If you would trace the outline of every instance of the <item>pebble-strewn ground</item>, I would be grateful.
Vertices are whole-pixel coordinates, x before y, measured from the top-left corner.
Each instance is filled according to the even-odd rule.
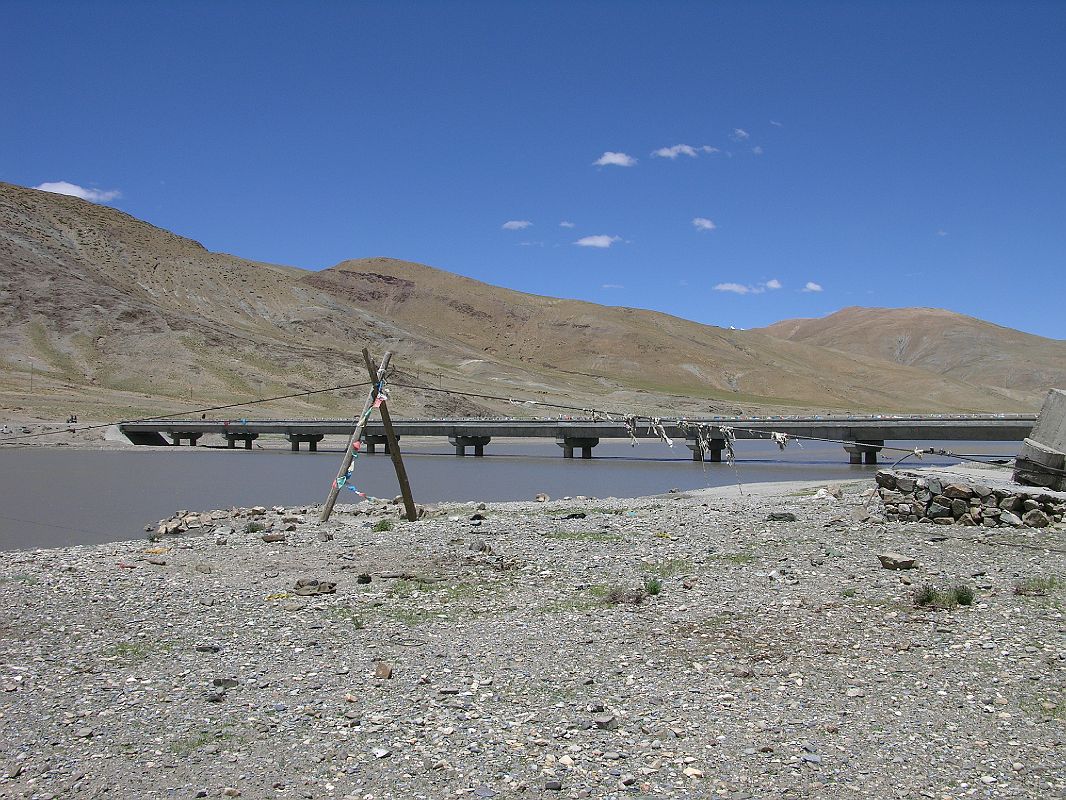
[[[683,497],[441,507],[420,521],[373,529],[381,514],[340,513],[320,527],[315,509],[208,514],[199,535],[63,550],[0,553],[0,797],[245,798],[770,797],[1062,797],[1066,791],[1066,646],[1064,529],[1006,531],[864,521],[859,493],[840,500],[803,495],[733,499]],[[914,606],[914,589],[923,582],[945,589],[965,582],[977,590],[973,605],[945,611]],[[918,559],[916,570],[888,571],[876,557],[887,550]],[[770,512],[795,514],[796,521],[766,521]],[[662,591],[636,604],[641,587]],[[284,541],[263,542],[269,532],[284,533]]]

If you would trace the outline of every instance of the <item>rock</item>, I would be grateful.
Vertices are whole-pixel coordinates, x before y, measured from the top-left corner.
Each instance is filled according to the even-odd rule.
[[[902,493],[907,494],[912,493],[916,487],[916,481],[914,478],[902,476],[896,476],[896,490]]]
[[[336,592],[336,583],[328,581],[320,581],[316,579],[308,578],[304,578],[297,581],[293,591],[295,595],[304,596],[312,596],[326,594],[332,594]]]
[[[592,721],[596,728],[608,730],[613,729],[617,726],[617,720],[615,716],[609,713],[602,713],[593,716]]]
[[[196,646],[195,650],[198,652],[207,653],[217,653],[221,650],[221,646],[215,643],[205,643]]]
[[[576,519],[584,519],[588,515],[584,512],[574,512],[564,516],[563,519],[569,519],[567,520]]]
[[[977,524],[976,520],[974,518],[971,514],[967,513],[960,516],[957,521],[958,525],[968,526],[973,526]]]
[[[286,541],[286,535],[281,532],[272,533],[266,533],[261,536],[261,540],[266,543],[282,543]]]
[[[895,491],[886,489],[882,489],[880,495],[884,503],[889,504],[898,504],[904,502],[905,498],[902,493]]]
[[[897,484],[897,478],[893,473],[881,470],[879,470],[875,475],[875,481],[879,487],[890,490],[896,489]]]
[[[973,495],[973,491],[968,486],[961,484],[950,484],[942,490],[942,494],[949,499],[960,499],[967,500]]]
[[[1016,512],[1022,509],[1022,499],[1015,495],[1010,495],[1003,498],[999,503],[999,508],[1009,512]]]
[[[959,499],[953,499],[951,505],[951,515],[957,519],[964,515],[969,513],[969,505],[965,500]]]
[[[468,549],[475,552],[488,553],[492,553],[492,548],[488,543],[480,539],[475,539],[470,544]]]
[[[379,759],[383,759],[388,757],[391,755],[391,751],[385,748],[378,747],[371,750],[372,754],[375,758]]]
[[[1050,526],[1050,521],[1047,515],[1041,510],[1035,508],[1028,511],[1023,515],[1022,520],[1025,526],[1033,528],[1042,528]]]
[[[540,503],[547,502],[551,499],[547,494],[543,493],[539,493],[535,495],[535,501]]]
[[[237,797],[241,796],[241,791],[234,787],[225,787],[222,792],[223,796],[228,797]]]
[[[380,661],[376,663],[374,674],[375,679],[392,679],[393,667],[387,662]]]
[[[83,727],[76,730],[74,734],[76,738],[91,738],[94,734],[94,730],[90,727]]]
[[[562,791],[562,781],[553,779],[545,781],[545,790],[552,791]]]
[[[890,570],[907,570],[916,568],[916,559],[893,552],[886,552],[877,556],[883,568]]]
[[[368,584],[372,582],[372,578],[370,574],[366,573],[362,573],[356,577],[356,583],[362,585]]]
[[[767,517],[767,521],[776,522],[796,522],[797,519],[796,515],[790,512],[771,512]]]
[[[929,506],[926,512],[926,514],[929,518],[934,519],[942,517],[952,517],[952,510],[946,506],[934,501]]]
[[[147,558],[146,557],[146,562],[151,565],[160,566],[164,566],[168,563],[166,560],[158,556],[152,556]]]
[[[1002,525],[1009,525],[1015,527],[1019,527],[1023,524],[1022,519],[1010,511],[1005,510],[1000,513],[999,520]]]

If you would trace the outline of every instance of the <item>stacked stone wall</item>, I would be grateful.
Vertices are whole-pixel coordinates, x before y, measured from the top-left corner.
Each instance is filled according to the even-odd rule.
[[[875,477],[886,520],[947,525],[952,524],[968,526],[1041,528],[1062,522],[1066,511],[1066,500],[1020,488],[1015,490],[964,481],[952,482],[942,477],[880,470]]]

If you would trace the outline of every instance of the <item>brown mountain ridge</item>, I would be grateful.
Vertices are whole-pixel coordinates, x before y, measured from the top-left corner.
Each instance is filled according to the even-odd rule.
[[[737,331],[701,324],[656,312],[532,295],[497,287],[430,267],[386,258],[355,259],[318,272],[257,262],[207,250],[201,245],[105,206],[0,182],[0,404],[11,410],[54,417],[77,403],[83,414],[101,417],[149,414],[356,382],[364,378],[359,349],[394,350],[401,381],[509,397],[543,399],[568,405],[665,414],[787,413],[794,411],[1019,411],[1037,408],[1046,389],[1066,375],[1066,344],[971,320],[981,352],[937,327],[948,312],[914,308],[854,323],[864,334],[832,333],[863,313],[893,310],[847,309],[823,320],[782,322],[763,330]],[[391,402],[399,414],[445,416],[527,413],[506,402],[473,399],[415,389],[397,389]],[[276,402],[255,408],[255,415],[350,416],[363,389]],[[894,336],[898,343],[884,350],[884,336]]]

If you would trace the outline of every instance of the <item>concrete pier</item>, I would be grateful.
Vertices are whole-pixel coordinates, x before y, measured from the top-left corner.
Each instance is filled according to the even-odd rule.
[[[317,443],[324,438],[324,434],[287,434],[286,438],[290,443],[292,452],[298,452],[300,449],[300,444],[306,442],[308,446],[308,449],[311,453],[317,451]]]
[[[235,433],[226,433],[225,437],[227,441],[227,447],[230,449],[235,449],[237,440],[243,441],[244,450],[252,450],[252,442],[259,437],[259,433],[241,432]]]
[[[484,448],[491,440],[491,436],[453,436],[449,438],[449,443],[455,447],[455,455],[459,457],[465,457],[467,447],[474,447],[474,457],[484,457]]]
[[[390,451],[387,438],[384,434],[378,435],[369,435],[364,435],[365,448],[364,452],[371,455],[376,454],[379,444],[382,448],[384,454],[389,455]],[[396,441],[399,442],[400,436],[396,435]]]
[[[725,448],[725,440],[712,438],[707,441],[707,448],[706,453],[702,450],[698,441],[695,437],[691,437],[686,440],[686,445],[692,452],[692,460],[696,462],[705,462],[720,463],[722,460],[722,453]]]
[[[844,445],[844,449],[849,455],[850,464],[861,464],[874,465],[878,463],[878,454],[884,446],[884,441],[860,441],[853,445]]]
[[[574,458],[574,450],[580,447],[582,459],[592,459],[592,448],[599,444],[599,438],[589,437],[559,437],[556,442],[563,450],[563,458]]]
[[[175,431],[177,430],[169,432],[175,446],[180,446],[183,439],[184,440],[188,440],[190,445],[191,446],[195,446],[203,434],[202,432],[192,431]]]

